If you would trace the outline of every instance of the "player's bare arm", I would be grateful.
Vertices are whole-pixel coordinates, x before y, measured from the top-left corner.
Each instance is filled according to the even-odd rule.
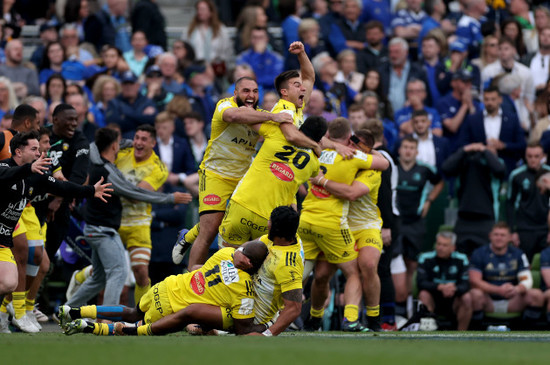
[[[232,108],[229,108],[223,112],[223,116],[222,117],[225,122],[229,123],[250,124],[254,124],[268,121],[272,121],[280,123],[293,123],[292,116],[286,113],[272,113],[260,111],[249,107],[241,107],[237,108],[236,107]]]
[[[282,332],[300,315],[302,307],[302,299],[303,289],[294,289],[282,293],[282,297],[284,302],[284,309],[280,313],[276,321],[269,329],[269,330],[274,337]]]
[[[289,47],[289,52],[293,54],[297,55],[300,66],[300,71],[303,85],[306,89],[306,93],[304,97],[304,103],[307,103],[313,90],[313,86],[315,81],[315,72],[313,66],[306,53],[304,45],[300,42],[293,42]]]

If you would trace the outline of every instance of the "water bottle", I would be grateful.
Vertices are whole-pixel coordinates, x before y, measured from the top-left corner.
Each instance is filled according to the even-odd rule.
[[[510,328],[505,325],[491,325],[487,327],[487,331],[494,332],[505,332],[510,331]]]

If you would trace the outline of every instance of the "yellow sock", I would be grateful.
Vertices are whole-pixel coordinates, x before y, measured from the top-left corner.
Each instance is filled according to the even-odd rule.
[[[152,336],[153,334],[151,330],[151,324],[147,324],[147,325],[138,326],[137,331],[138,336]]]
[[[346,305],[344,309],[344,318],[345,318],[350,322],[354,322],[358,320],[358,306],[354,305]]]
[[[25,310],[28,311],[32,311],[34,310],[35,300],[36,299],[32,299],[26,298],[25,303]],[[28,296],[28,291],[27,294]]]
[[[141,298],[151,287],[151,284],[149,279],[149,283],[145,286],[140,286],[136,283],[134,291],[134,296],[136,305],[138,305]]]
[[[185,235],[185,241],[190,244],[193,244],[197,237],[200,229],[200,226],[198,222],[197,224],[190,229]]]
[[[25,314],[25,292],[13,292],[12,294],[14,311],[15,313],[15,318],[18,319],[22,318]]]
[[[97,309],[96,305],[87,305],[89,306],[84,306],[80,307],[80,313],[82,318],[87,318],[96,319],[97,317]]]
[[[12,301],[6,298],[8,297],[6,295],[3,299],[2,303],[0,307],[0,312],[5,313],[7,313],[7,305]]]
[[[324,314],[324,308],[317,310],[312,307],[310,310],[310,313],[311,317],[318,318],[322,318]]]
[[[365,307],[367,308],[367,313],[366,313],[368,317],[375,317],[379,316],[380,312],[380,306],[378,305],[376,306],[372,306],[374,307],[369,306]]]
[[[94,323],[94,328],[92,333],[99,336],[105,336],[114,335],[113,331],[113,327],[112,323],[111,325],[104,323]]]

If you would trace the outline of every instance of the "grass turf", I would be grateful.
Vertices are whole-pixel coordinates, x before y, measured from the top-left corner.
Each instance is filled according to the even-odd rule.
[[[2,363],[74,365],[99,364],[145,364],[157,365],[177,363],[182,364],[254,364],[266,365],[277,364],[338,364],[345,365],[353,363],[366,364],[446,364],[548,364],[550,356],[550,333],[544,333],[435,332],[425,333],[347,334],[336,332],[322,333],[308,333],[286,334],[277,338],[224,336],[220,337],[195,337],[184,335],[175,335],[163,337],[98,337],[90,335],[65,336],[59,333],[22,334],[0,335],[0,350]]]

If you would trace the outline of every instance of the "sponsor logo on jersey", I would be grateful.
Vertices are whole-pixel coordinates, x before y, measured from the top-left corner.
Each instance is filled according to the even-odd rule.
[[[217,195],[213,194],[209,194],[203,198],[203,203],[209,205],[216,205],[220,203],[221,202],[221,198]]]
[[[191,284],[191,288],[197,295],[201,295],[204,293],[205,289],[205,279],[203,273],[199,271],[194,274],[191,279],[190,286]]]
[[[239,281],[239,277],[238,270],[231,261],[226,260],[222,260],[220,264],[221,272],[221,276],[224,283],[224,284],[228,285],[232,283],[235,283]]]
[[[289,182],[294,180],[294,174],[291,168],[287,165],[283,163],[279,162],[273,162],[270,164],[270,168],[273,174],[280,180]]]
[[[331,195],[326,189],[321,186],[317,185],[312,185],[311,187],[311,191],[313,195],[317,197],[322,199],[330,197]]]

